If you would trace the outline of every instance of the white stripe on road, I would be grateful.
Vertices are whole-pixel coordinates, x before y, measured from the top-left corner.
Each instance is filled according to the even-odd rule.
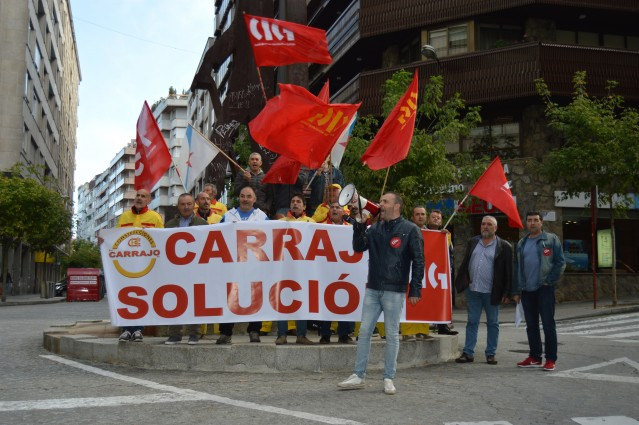
[[[591,323],[597,323],[604,322],[615,321],[620,319],[635,318],[639,317],[639,313],[630,313],[632,314],[609,315],[601,317],[598,317],[590,319],[576,320],[572,323],[586,324]]]
[[[608,416],[606,417],[582,417],[570,418],[575,422],[581,425],[639,425],[639,422],[635,419],[623,416]]]
[[[639,332],[630,332],[626,333],[618,333],[610,335],[584,335],[584,337],[589,338],[603,338],[607,339],[622,338],[630,337],[639,336]]]
[[[361,425],[360,422],[344,419],[319,415],[286,409],[218,396],[212,394],[161,384],[151,381],[128,376],[90,366],[54,355],[42,355],[41,357],[95,374],[149,388],[174,395],[165,400],[170,401],[209,401],[232,406],[287,416],[296,417],[301,419],[329,424]],[[147,402],[162,402],[157,400],[163,397],[167,397],[167,394],[156,394],[148,396],[114,397],[105,397],[106,400],[94,399],[71,399],[70,404],[76,404],[72,407],[89,407],[88,405],[75,402],[79,400],[91,400],[95,403],[109,403],[119,399],[125,404],[134,398],[146,398]],[[0,402],[0,412],[3,406],[9,406],[19,407],[23,405],[6,403],[40,403],[41,401],[4,402]],[[49,407],[51,408],[60,408],[60,404]]]
[[[584,373],[585,371],[589,371],[606,367],[611,365],[620,363],[625,364],[639,371],[639,363],[625,357],[616,359],[600,363],[550,374],[548,375],[551,377],[578,378],[599,381],[608,381],[622,383],[628,383],[639,384],[639,377],[613,375],[594,373]]]
[[[513,425],[509,422],[505,421],[481,421],[479,422],[447,422],[443,424],[445,425]]]
[[[124,396],[86,398],[52,399],[20,401],[6,401],[0,402],[0,411],[12,411],[62,409],[71,409],[83,407],[110,407],[126,405],[133,405],[153,403],[161,403],[191,401],[194,400],[192,395],[186,395],[171,393],[156,393],[156,394]]]
[[[601,333],[622,331],[635,329],[639,329],[639,324],[635,325],[614,327],[600,329],[596,329],[584,330],[572,332],[567,332],[563,329],[558,330],[558,334],[563,335],[582,335],[597,334]]]
[[[619,320],[586,324],[582,324],[574,326],[567,326],[565,327],[561,326],[557,326],[557,330],[563,332],[585,329],[589,329],[614,325],[625,324],[630,323],[639,322],[639,316],[638,318],[623,320]]]

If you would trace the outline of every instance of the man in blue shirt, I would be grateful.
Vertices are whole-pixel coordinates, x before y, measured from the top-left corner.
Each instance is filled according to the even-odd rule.
[[[554,370],[557,357],[557,337],[554,317],[555,307],[555,288],[565,268],[565,260],[561,244],[556,234],[542,231],[543,219],[539,212],[528,212],[526,218],[526,223],[529,233],[518,242],[516,247],[514,267],[513,298],[517,304],[521,300],[523,306],[529,347],[529,356],[521,362],[517,363],[517,367],[530,368],[537,368],[542,367],[542,344],[539,326],[539,317],[541,316],[545,339],[545,354],[546,360],[542,370],[549,371]]]

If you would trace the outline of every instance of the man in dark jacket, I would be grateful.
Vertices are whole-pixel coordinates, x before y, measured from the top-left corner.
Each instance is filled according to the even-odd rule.
[[[464,292],[466,299],[468,316],[464,349],[460,357],[456,359],[456,363],[468,363],[474,361],[474,352],[482,309],[486,311],[487,327],[487,344],[485,352],[487,364],[497,365],[495,357],[498,342],[499,330],[499,306],[501,302],[507,302],[512,290],[512,246],[506,241],[496,236],[497,220],[493,217],[488,215],[483,217],[481,225],[481,234],[472,238],[468,241],[464,258],[455,282],[455,287],[459,293]]]
[[[399,324],[407,290],[410,303],[414,305],[420,300],[424,266],[423,238],[421,232],[415,224],[400,217],[403,204],[402,198],[396,193],[388,192],[382,196],[380,203],[379,221],[368,228],[363,224],[355,222],[353,236],[353,249],[358,252],[369,251],[369,264],[368,281],[364,299],[354,372],[349,378],[337,385],[342,389],[354,389],[363,388],[371,343],[371,337],[379,316],[383,311],[386,334],[385,366],[384,371],[384,393],[389,394],[396,394],[396,389],[393,383],[395,375],[399,345]]]
[[[187,227],[201,225],[208,225],[207,221],[198,216],[194,212],[194,207],[195,203],[192,194],[184,193],[179,196],[177,205],[179,214],[165,223],[165,228]],[[164,343],[170,345],[181,343],[182,338],[182,325],[171,325],[169,328],[169,337]],[[186,325],[189,333],[188,345],[196,345],[200,339],[201,333],[199,324]]]

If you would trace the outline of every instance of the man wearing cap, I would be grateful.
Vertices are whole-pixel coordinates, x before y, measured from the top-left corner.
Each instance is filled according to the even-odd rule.
[[[338,201],[339,194],[342,188],[339,184],[334,183],[329,186],[328,193],[328,201],[320,204],[315,211],[312,218],[316,223],[327,223],[330,221],[329,214],[330,209],[330,205]],[[345,205],[342,209],[348,214],[348,209]]]

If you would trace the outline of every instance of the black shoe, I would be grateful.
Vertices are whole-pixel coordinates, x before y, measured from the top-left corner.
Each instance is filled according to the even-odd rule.
[[[249,334],[250,342],[255,343],[259,343],[261,342],[260,337],[258,332],[250,332]]]
[[[455,360],[456,363],[472,363],[474,360],[474,358],[465,353],[462,353],[460,357]]]
[[[232,337],[231,335],[227,335],[221,334],[219,338],[217,339],[216,344],[218,345],[227,344],[231,344],[232,342]]]
[[[438,326],[438,334],[443,335],[457,335],[458,333],[459,332],[450,329],[448,325],[444,324]]]
[[[499,362],[495,359],[495,356],[487,356],[486,359],[486,363],[491,365],[495,365]]]
[[[181,342],[182,338],[181,336],[170,336],[164,343],[164,344],[169,345],[179,344]]]
[[[348,335],[344,335],[339,337],[338,342],[344,344],[351,344],[354,342],[352,338]]]
[[[187,344],[190,345],[197,345],[199,341],[200,338],[196,335],[190,335]]]
[[[328,335],[324,336],[322,336],[319,341],[320,344],[330,344],[330,336]]]

